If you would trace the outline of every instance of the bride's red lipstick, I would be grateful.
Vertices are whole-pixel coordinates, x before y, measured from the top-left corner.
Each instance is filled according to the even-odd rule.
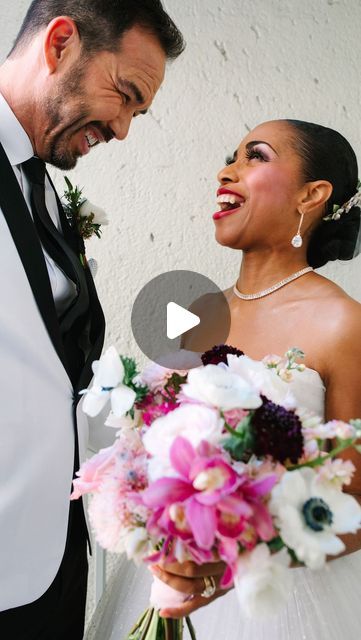
[[[228,208],[222,209],[213,214],[213,220],[218,220],[239,211],[245,202],[245,198],[239,194],[225,187],[222,187],[217,190],[218,205],[223,203],[228,204]]]

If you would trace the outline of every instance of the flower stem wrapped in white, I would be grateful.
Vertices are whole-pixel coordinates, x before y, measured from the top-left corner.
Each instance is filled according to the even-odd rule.
[[[292,572],[289,568],[290,558],[286,548],[272,556],[268,547],[264,542],[255,547],[253,551],[241,555],[238,564],[237,574],[234,580],[236,593],[244,613],[249,617],[263,617],[276,614],[284,605],[289,597],[290,590],[292,586]]]
[[[303,562],[311,569],[318,569],[324,566],[327,555],[337,555],[345,550],[345,545],[336,534],[355,533],[361,526],[361,507],[353,497],[344,493],[330,483],[320,481],[317,473],[309,467],[285,473],[278,484],[272,490],[270,505],[270,511],[275,517],[276,525],[285,544],[294,551],[298,559]]]
[[[81,392],[85,397],[83,405],[83,411],[91,417],[98,415],[110,398],[111,404],[111,408],[115,416],[120,417],[125,415],[133,406],[136,396],[134,390],[123,384],[124,376],[125,373],[123,364],[115,348],[112,345],[99,360],[93,363],[92,368],[95,375],[92,387]]]
[[[189,398],[212,407],[216,407],[222,411],[226,411],[239,408],[246,409],[255,409],[262,405],[262,401],[258,392],[247,382],[238,375],[231,373],[227,367],[210,364],[202,368],[193,369],[189,372],[187,383],[182,386],[182,392]]]

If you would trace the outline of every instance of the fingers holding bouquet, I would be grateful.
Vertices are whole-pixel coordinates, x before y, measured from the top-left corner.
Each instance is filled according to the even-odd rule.
[[[161,581],[176,591],[184,594],[184,599],[179,604],[172,606],[168,606],[160,610],[160,615],[164,617],[179,618],[187,616],[199,608],[208,604],[228,592],[220,586],[222,577],[226,569],[225,563],[221,561],[207,563],[203,565],[198,565],[193,562],[189,561],[184,563],[173,562],[169,563],[164,562],[150,567],[151,572]]]

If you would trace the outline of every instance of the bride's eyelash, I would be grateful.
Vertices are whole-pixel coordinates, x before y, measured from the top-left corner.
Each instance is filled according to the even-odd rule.
[[[251,159],[259,159],[263,161],[268,161],[268,159],[259,149],[253,148],[252,147],[246,150],[246,158],[250,160]]]
[[[225,165],[228,166],[234,163],[235,161],[235,160],[234,156],[227,155],[225,161]]]

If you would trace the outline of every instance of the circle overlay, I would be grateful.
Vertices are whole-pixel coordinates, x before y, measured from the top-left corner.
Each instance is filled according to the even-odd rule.
[[[148,282],[139,292],[134,302],[131,317],[131,323],[133,335],[141,351],[152,361],[160,365],[173,369],[188,369],[201,365],[200,354],[216,345],[224,344],[228,336],[230,327],[230,311],[226,297],[219,287],[207,277],[197,272],[186,270],[173,270],[159,275]],[[199,324],[173,339],[167,338],[167,308],[170,302],[199,317]]]

